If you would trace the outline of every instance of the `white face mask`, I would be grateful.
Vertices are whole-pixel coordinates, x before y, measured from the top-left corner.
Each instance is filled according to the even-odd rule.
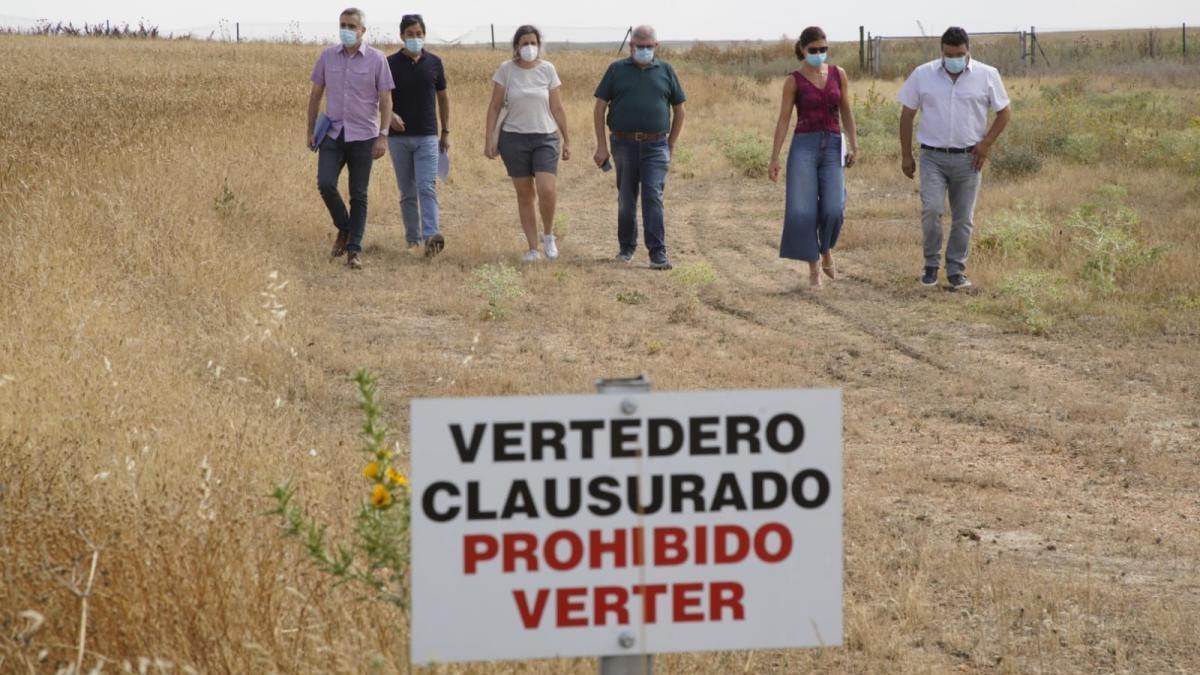
[[[524,45],[519,50],[519,54],[522,60],[526,62],[533,62],[538,58],[539,52],[538,46],[534,45]]]

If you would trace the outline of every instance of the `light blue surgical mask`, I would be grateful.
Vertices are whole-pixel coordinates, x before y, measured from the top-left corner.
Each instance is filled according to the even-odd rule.
[[[404,41],[405,49],[412,54],[420,53],[423,49],[424,44],[424,40],[420,38],[406,38]]]
[[[964,71],[967,63],[967,56],[963,56],[959,57],[943,57],[944,68],[951,74],[958,74]]]
[[[645,48],[636,46],[633,57],[636,62],[643,65],[651,63],[654,58],[654,48],[650,47]]]
[[[339,32],[339,38],[342,45],[347,48],[353,48],[358,42],[358,34],[356,30],[342,29]]]
[[[827,59],[827,53],[810,54],[805,55],[805,59],[808,64],[815,67],[819,67],[825,63]]]

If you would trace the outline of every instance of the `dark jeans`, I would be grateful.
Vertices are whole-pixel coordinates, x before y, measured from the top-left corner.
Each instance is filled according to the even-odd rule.
[[[652,254],[666,251],[663,198],[665,183],[671,158],[667,139],[640,141],[613,137],[611,139],[612,154],[616,171],[616,178],[619,191],[618,216],[618,238],[621,252],[632,252],[636,250],[638,241],[637,218],[637,205],[640,190],[641,196],[642,215],[646,246]]]
[[[375,140],[345,142],[343,133],[336,139],[327,136],[321,143],[319,150],[317,183],[321,195],[328,209],[335,227],[340,231],[349,231],[348,252],[360,252],[366,224],[369,179],[373,162],[372,153]],[[338,189],[338,181],[343,167],[349,166],[350,209],[349,214]]]

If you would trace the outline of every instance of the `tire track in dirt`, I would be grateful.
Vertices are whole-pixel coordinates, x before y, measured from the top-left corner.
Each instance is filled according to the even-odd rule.
[[[1046,564],[1045,542],[1071,538],[1077,546],[1058,547],[1052,557],[1062,570],[1101,569],[1146,588],[1170,588],[1196,600],[1197,593],[1178,572],[1187,566],[1179,555],[1161,550],[1138,557],[1136,575],[1126,576],[1131,559],[1109,544],[1118,527],[1133,527],[1142,520],[1154,523],[1153,531],[1178,535],[1200,516],[1200,502],[1187,489],[1195,484],[1197,432],[1186,403],[1160,394],[1147,384],[1133,386],[1114,377],[1096,376],[1058,350],[1037,350],[987,324],[955,323],[951,345],[935,355],[921,329],[933,333],[946,318],[920,316],[928,297],[897,293],[872,275],[844,274],[823,292],[814,293],[803,287],[806,275],[775,262],[775,250],[761,244],[749,251],[735,228],[710,227],[721,220],[716,208],[731,209],[739,221],[753,216],[737,212],[744,199],[727,184],[697,186],[705,199],[687,199],[675,216],[689,225],[673,232],[717,269],[720,283],[700,298],[716,314],[779,334],[802,339],[807,333],[832,331],[839,341],[825,350],[826,371],[837,380],[882,393],[918,420],[933,415],[950,427],[937,431],[959,441],[957,447],[941,454],[948,466],[987,464],[999,475],[1012,475],[1027,502],[1055,504],[1055,512],[1029,522],[990,526],[998,546],[1006,544],[1035,564]],[[942,508],[931,524],[954,531],[965,513],[957,496],[942,496]],[[1126,458],[1139,436],[1156,436],[1155,446],[1167,449],[1160,464]],[[802,304],[816,310],[799,328],[784,320]],[[948,378],[960,392],[946,398],[940,391]],[[979,429],[983,436],[954,432],[960,424]],[[988,438],[998,432],[1008,438],[999,448]],[[944,480],[969,482],[951,471]],[[860,266],[852,251],[840,258]],[[1075,508],[1090,515],[1070,520]],[[863,371],[862,356],[876,362]]]
[[[1061,441],[1080,435],[1049,427],[1090,425],[1126,410],[1122,422],[1154,427],[1158,445],[1178,456],[1198,442],[1194,404],[1164,396],[1147,384],[1097,375],[1062,354],[1025,345],[1022,337],[1004,334],[992,326],[956,323],[958,344],[953,352],[969,354],[970,359],[933,355],[887,324],[910,311],[911,302],[877,279],[878,270],[873,274],[846,273],[826,291],[814,293],[804,288],[787,296],[816,308],[901,355],[941,372],[975,382],[993,395],[987,398],[1007,401],[1015,408],[1002,417],[991,411],[984,419],[1008,431]],[[754,290],[755,303],[762,306],[764,293],[779,297],[780,287],[749,255],[702,232],[699,224],[716,222],[715,205],[729,206],[741,203],[741,196],[733,194],[727,181],[706,188],[706,199],[688,199],[685,209],[692,242],[739,292],[731,294],[737,299]],[[711,309],[764,328],[791,333],[795,332],[763,316],[766,312],[745,307],[726,295],[707,293],[701,297]],[[1047,424],[1038,419],[1058,416],[1057,424]],[[1005,385],[997,392],[997,378]],[[1040,409],[1027,407],[1031,399]],[[710,228],[708,232],[729,232]],[[713,199],[724,188],[725,194]]]

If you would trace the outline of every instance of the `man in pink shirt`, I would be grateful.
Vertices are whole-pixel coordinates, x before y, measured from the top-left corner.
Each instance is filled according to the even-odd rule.
[[[392,113],[391,91],[394,87],[393,79],[384,53],[364,44],[365,24],[363,11],[349,7],[340,14],[339,45],[324,49],[311,74],[312,87],[307,110],[306,145],[319,148],[317,185],[338,233],[332,252],[334,258],[348,252],[347,264],[352,269],[361,269],[361,246],[366,224],[368,186],[373,161],[386,155],[388,128]],[[316,138],[316,123],[322,95],[326,100],[326,115],[331,123],[323,138]],[[342,168],[347,166],[349,171],[350,209],[348,213],[337,186]]]

